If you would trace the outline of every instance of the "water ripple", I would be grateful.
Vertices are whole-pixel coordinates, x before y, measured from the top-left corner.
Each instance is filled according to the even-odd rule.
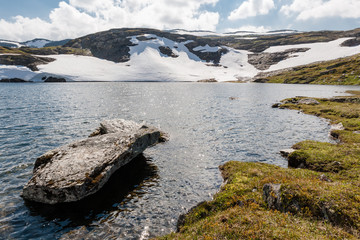
[[[229,160],[246,161],[257,161],[286,166],[286,162],[278,153],[279,149],[288,148],[297,142],[307,139],[329,141],[328,135],[329,127],[325,120],[287,110],[272,109],[271,104],[284,98],[299,95],[306,95],[311,91],[311,96],[324,97],[340,94],[346,89],[360,89],[355,87],[254,84],[205,84],[183,83],[73,83],[69,84],[1,84],[0,97],[0,239],[84,239],[114,238],[127,239],[149,238],[168,233],[175,228],[177,216],[201,201],[208,200],[218,190],[222,180],[217,167]],[[128,169],[115,175],[103,191],[77,204],[67,204],[54,207],[26,202],[20,196],[24,184],[30,179],[35,158],[51,149],[87,136],[97,127],[100,121],[112,118],[124,118],[141,122],[145,121],[162,129],[170,134],[171,140],[165,144],[161,144],[147,150],[139,165],[129,165]]]

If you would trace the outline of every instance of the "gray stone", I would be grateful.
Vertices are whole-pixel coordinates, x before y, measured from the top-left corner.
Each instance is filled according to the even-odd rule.
[[[146,126],[131,121],[121,120],[110,120],[102,122],[100,128],[95,131],[89,138],[83,140],[77,141],[50,151],[41,156],[36,160],[33,172],[33,176],[23,189],[22,197],[28,200],[50,204],[78,201],[96,192],[103,187],[113,173],[121,167],[128,163],[148,147],[164,140],[160,131],[154,127]]]
[[[282,195],[281,188],[281,184],[276,184],[268,183],[263,186],[263,199],[265,203],[266,203],[268,208],[273,209],[275,209],[284,212],[288,212],[295,213],[300,212],[301,208],[299,204],[296,200],[293,199],[289,202],[284,202],[281,196]]]
[[[280,150],[280,152],[281,156],[285,157],[285,158],[289,156],[289,155],[295,151],[295,149],[282,149],[284,150]]]
[[[300,99],[298,102],[298,104],[312,105],[316,105],[320,104],[317,100],[310,98],[303,98],[305,99]]]
[[[281,208],[281,194],[280,190],[281,188],[281,184],[274,184],[268,183],[263,186],[263,199],[267,205],[270,209],[275,209],[280,210]]]

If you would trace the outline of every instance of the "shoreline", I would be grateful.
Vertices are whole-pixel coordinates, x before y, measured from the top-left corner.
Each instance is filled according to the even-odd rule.
[[[219,192],[215,194],[212,201],[202,202],[180,217],[178,223],[178,231],[158,239],[190,239],[199,237],[251,239],[255,238],[306,239],[322,239],[337,238],[356,239],[360,237],[360,197],[360,192],[357,187],[360,182],[359,174],[360,170],[360,122],[359,118],[360,110],[360,91],[348,91],[352,96],[316,99],[319,103],[308,104],[299,102],[302,98],[295,98],[283,100],[280,106],[287,109],[300,110],[305,113],[328,119],[332,125],[342,122],[343,128],[331,130],[331,136],[336,137],[340,143],[334,144],[307,140],[293,145],[294,151],[288,155],[289,168],[283,168],[268,164],[230,161],[219,167],[224,180],[223,184]]]

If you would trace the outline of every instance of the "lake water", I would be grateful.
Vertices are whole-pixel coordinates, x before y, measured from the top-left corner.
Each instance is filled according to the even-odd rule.
[[[143,239],[168,233],[175,229],[177,217],[199,202],[205,200],[210,200],[212,195],[217,192],[222,182],[218,166],[230,160],[243,161],[258,161],[286,167],[287,163],[278,153],[280,149],[288,148],[297,142],[307,139],[330,141],[328,136],[329,128],[328,121],[289,110],[271,109],[272,104],[287,97],[300,96],[326,97],[343,94],[348,89],[360,89],[359,87],[261,84],[209,84],[187,83],[86,83],[44,84],[5,84],[0,84],[0,239]],[[169,142],[150,148],[139,158],[123,170],[116,174],[101,192],[79,203],[62,205],[54,207],[25,202],[20,196],[24,184],[30,179],[35,159],[47,151],[54,148],[88,136],[99,124],[103,119],[122,118],[150,124],[156,126],[169,133],[172,138]]]

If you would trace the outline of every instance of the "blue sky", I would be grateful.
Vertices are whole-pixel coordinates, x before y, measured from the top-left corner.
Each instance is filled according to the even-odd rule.
[[[5,39],[22,41],[39,37],[57,40],[82,36],[87,34],[112,28],[129,27],[148,27],[160,29],[170,29],[179,28],[191,30],[209,30],[219,32],[225,32],[241,30],[262,31],[285,29],[291,29],[303,31],[322,30],[347,30],[360,27],[360,0],[62,0],[0,0],[0,39]]]

